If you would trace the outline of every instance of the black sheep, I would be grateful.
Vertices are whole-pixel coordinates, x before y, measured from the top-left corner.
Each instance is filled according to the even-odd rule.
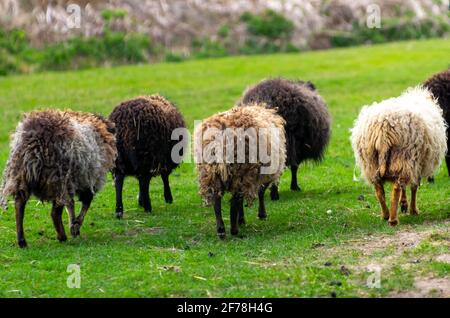
[[[442,109],[444,118],[447,124],[450,125],[450,69],[434,75],[425,82],[424,86],[429,89],[437,100],[439,105]],[[448,151],[446,157],[446,161],[448,173],[449,177],[450,175],[450,127],[447,126],[447,147]]]
[[[169,183],[169,174],[180,164],[172,159],[171,153],[173,148],[181,140],[172,140],[172,132],[178,128],[184,128],[185,124],[182,116],[175,106],[159,95],[140,97],[122,103],[114,109],[109,118],[116,126],[116,132],[118,155],[116,166],[113,170],[116,192],[116,217],[121,218],[123,214],[122,190],[125,176],[135,176],[139,182],[139,205],[143,207],[146,212],[151,212],[152,208],[149,193],[149,185],[152,177],[161,175],[164,185],[164,198],[167,203],[172,203],[173,200]]]
[[[296,191],[300,191],[297,180],[297,173],[298,167],[303,161],[312,160],[317,162],[323,159],[325,149],[329,142],[331,131],[330,127],[331,121],[327,106],[321,97],[317,92],[315,87],[311,82],[295,81],[282,78],[276,78],[263,81],[255,86],[247,89],[242,98],[240,104],[265,103],[267,107],[277,109],[278,114],[282,116],[286,122],[287,160],[286,165],[290,166],[292,174],[291,185],[291,190]],[[279,200],[278,185],[273,185],[271,189],[271,200]]]

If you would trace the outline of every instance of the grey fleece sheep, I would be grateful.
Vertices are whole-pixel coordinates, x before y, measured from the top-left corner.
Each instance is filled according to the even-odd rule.
[[[17,239],[20,247],[27,247],[23,229],[24,212],[26,204],[32,194],[42,201],[52,202],[52,217],[58,240],[63,242],[67,239],[62,221],[62,213],[65,205],[70,213],[70,225],[71,233],[74,237],[80,235],[80,228],[94,196],[102,187],[105,182],[107,172],[113,168],[117,153],[114,134],[114,124],[98,115],[68,111],[46,110],[24,114],[22,121],[18,124],[11,143],[11,152],[3,176],[3,182],[0,192],[2,204],[5,208],[8,195],[12,195],[15,201],[17,232]],[[76,218],[74,208],[74,196],[78,196],[82,204],[80,215]]]

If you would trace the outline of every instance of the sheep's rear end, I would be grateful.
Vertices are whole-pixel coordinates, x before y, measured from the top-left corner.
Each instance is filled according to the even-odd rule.
[[[264,193],[270,184],[277,184],[285,166],[286,154],[286,145],[284,126],[284,120],[272,109],[268,109],[264,106],[252,105],[247,107],[236,107],[228,111],[214,115],[204,121],[195,131],[195,152],[199,177],[200,194],[207,205],[214,205],[216,219],[217,233],[221,239],[225,238],[225,226],[222,218],[221,205],[223,195],[227,192],[231,193],[230,219],[231,227],[230,234],[238,235],[238,226],[245,223],[243,203],[245,199],[249,205],[258,197],[259,201],[258,218],[266,219],[266,211],[264,201]],[[267,154],[270,158],[261,158],[262,153]]]
[[[27,243],[24,236],[23,223],[25,208],[28,199],[33,195],[42,201],[52,202],[52,217],[58,240],[63,242],[67,239],[62,221],[62,213],[65,205],[70,215],[71,233],[74,237],[80,235],[80,229],[95,193],[100,190],[106,179],[106,174],[113,166],[116,154],[115,139],[113,133],[115,126],[100,116],[83,113],[50,110],[25,114],[22,121],[18,124],[11,143],[11,152],[4,172],[2,188],[0,192],[3,207],[7,205],[6,199],[10,195],[14,197],[16,213],[17,239],[20,247],[26,247]],[[82,202],[82,206],[79,217],[75,216],[73,198],[76,194]]]
[[[411,185],[411,203],[409,207],[410,214],[415,215],[419,213],[416,200],[418,188],[422,178],[432,176],[438,168],[446,151],[445,123],[441,111],[429,91],[420,87],[416,87],[407,91],[399,97],[386,100],[380,103],[363,108],[352,130],[352,144],[357,163],[361,167],[362,173],[366,180],[373,184],[382,210],[382,217],[388,221],[390,225],[394,226],[398,224],[398,217],[397,213],[399,202],[402,212],[407,212],[408,208],[406,186]],[[384,188],[384,182],[393,182],[393,188],[391,198],[391,207],[389,211],[386,202]]]
[[[251,103],[265,103],[270,108],[276,109],[278,114],[283,117],[286,122],[285,126],[287,145],[287,160],[286,165],[290,167],[291,171],[291,191],[301,191],[297,178],[297,172],[301,163],[308,160],[319,162],[323,159],[325,151],[330,139],[331,131],[331,118],[325,102],[311,82],[306,82],[299,80],[290,80],[283,78],[274,78],[265,80],[254,86],[247,89],[244,93],[239,104],[245,105]],[[273,184],[271,188],[271,200],[279,200],[279,193],[277,185]]]
[[[176,129],[185,129],[185,123],[181,114],[175,106],[163,97],[158,95],[143,96],[123,102],[114,109],[108,118],[116,124],[118,156],[115,168],[113,170],[116,192],[116,209],[115,214],[118,219],[123,218],[123,204],[122,195],[125,176],[135,176],[139,182],[139,195],[138,204],[148,213],[152,212],[152,207],[149,192],[149,188],[152,177],[161,175],[164,186],[164,198],[167,203],[172,203],[173,199],[169,182],[169,174],[180,164],[183,150],[187,144],[188,140],[182,136],[176,140],[172,140],[172,135]],[[180,141],[182,146],[178,158],[173,158],[172,150]]]

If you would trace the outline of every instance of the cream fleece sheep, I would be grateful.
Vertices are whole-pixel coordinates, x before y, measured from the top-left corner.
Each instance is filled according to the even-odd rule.
[[[217,221],[217,230],[220,237],[224,237],[225,231],[220,209],[221,199],[225,192],[230,192],[232,196],[231,209],[231,234],[236,235],[238,231],[237,226],[239,216],[239,223],[244,223],[243,204],[244,199],[250,204],[259,196],[259,218],[266,218],[264,203],[264,192],[269,185],[278,183],[280,177],[285,167],[286,153],[286,143],[283,118],[276,114],[275,110],[265,108],[265,105],[252,105],[247,107],[235,107],[228,111],[214,115],[204,120],[202,124],[196,128],[194,139],[196,144],[195,150],[199,175],[200,193],[207,204],[214,204]],[[230,131],[230,139],[234,140],[234,148],[230,151],[231,156],[211,162],[204,161],[209,150],[218,140],[217,132],[222,132]],[[259,142],[250,143],[249,139],[239,134],[240,128],[244,131],[255,130],[257,140],[266,140],[268,146],[266,154],[271,157],[269,161],[263,163],[259,155],[259,150],[263,145]],[[239,141],[244,141],[245,149],[245,162],[239,161],[237,146]],[[219,152],[226,156],[228,143],[224,142],[212,152]],[[258,154],[257,160],[249,160],[252,156],[248,149],[257,144]],[[278,131],[278,139],[271,134],[271,127]],[[263,173],[263,168],[271,167],[267,173]],[[204,160],[199,162],[199,158]]]
[[[361,169],[363,177],[369,182],[374,184],[383,212],[383,218],[388,219],[391,225],[398,225],[397,208],[400,191],[402,192],[402,209],[405,213],[407,206],[405,186],[411,185],[412,193],[410,212],[414,215],[418,213],[416,206],[416,190],[420,183],[421,178],[432,176],[438,168],[447,150],[446,137],[446,125],[443,118],[442,112],[431,93],[423,87],[418,86],[407,90],[400,96],[364,107],[359,115],[352,130],[351,140],[357,164]],[[385,203],[383,184],[386,180],[394,183],[390,216]]]

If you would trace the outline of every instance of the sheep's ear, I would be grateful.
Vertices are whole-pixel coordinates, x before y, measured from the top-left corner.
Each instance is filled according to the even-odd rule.
[[[316,91],[316,87],[315,86],[312,82],[308,81],[306,83],[305,81],[305,86],[306,86],[311,89],[311,90]]]

